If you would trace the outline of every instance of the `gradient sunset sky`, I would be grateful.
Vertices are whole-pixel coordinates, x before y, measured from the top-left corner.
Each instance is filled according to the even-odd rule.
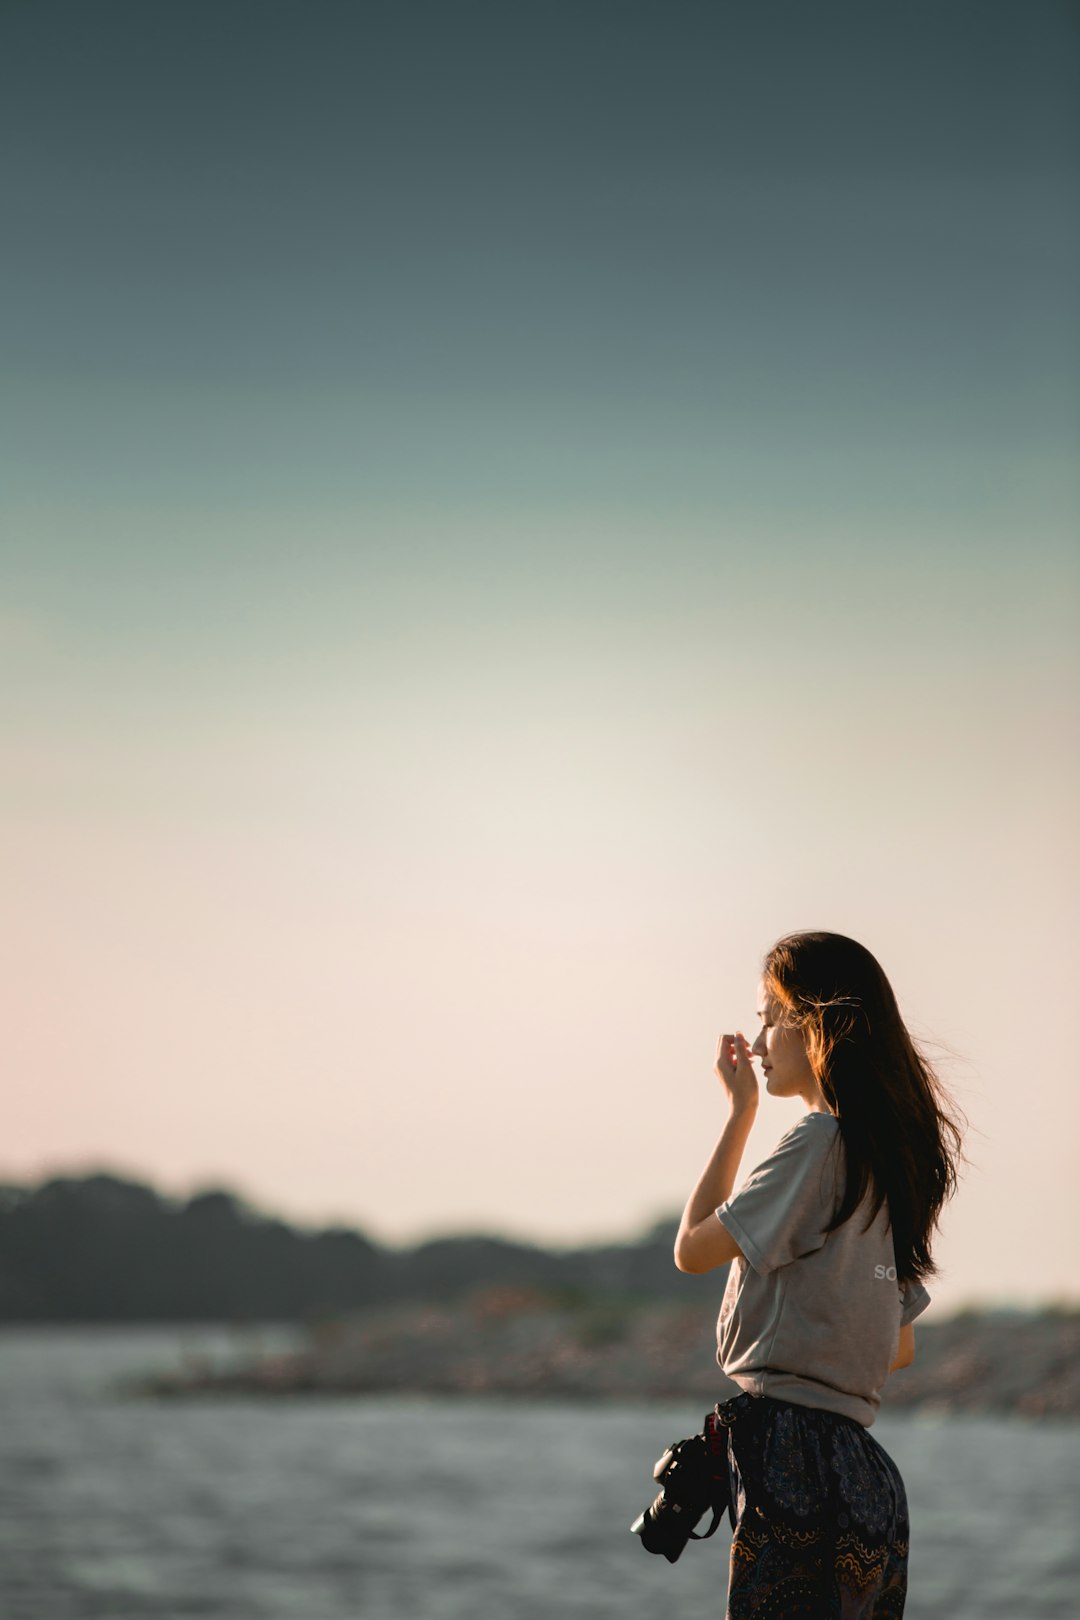
[[[6,1181],[109,1169],[178,1196],[218,1184],[305,1225],[341,1220],[390,1243],[476,1229],[553,1243],[629,1236],[684,1204],[725,1118],[712,1062],[721,1031],[755,1033],[759,963],[779,934],[824,927],[855,936],[883,963],[912,1029],[970,1121],[967,1171],[938,1242],[934,1304],[1080,1297],[1077,1091],[1080,521],[1080,8],[1058,3],[450,3],[6,2],[0,15],[0,182],[5,220],[0,628]],[[740,1180],[803,1111],[764,1096]]]

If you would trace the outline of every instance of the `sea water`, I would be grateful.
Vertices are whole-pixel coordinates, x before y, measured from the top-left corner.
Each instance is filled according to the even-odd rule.
[[[4,1620],[552,1620],[651,1620],[657,1616],[722,1616],[727,1590],[728,1521],[709,1541],[688,1546],[676,1566],[645,1552],[629,1525],[655,1493],[652,1465],[668,1443],[700,1428],[702,1400],[607,1404],[465,1398],[305,1396],[134,1400],[117,1392],[117,1380],[138,1370],[178,1366],[182,1354],[224,1359],[236,1345],[222,1329],[5,1329],[0,1335],[0,1608]],[[1080,1615],[1080,1424],[1065,1422],[889,1414],[878,1418],[871,1432],[899,1464],[908,1492],[912,1536],[906,1616],[913,1620],[1037,1620]],[[290,1329],[263,1330],[256,1336],[262,1350],[291,1343]]]

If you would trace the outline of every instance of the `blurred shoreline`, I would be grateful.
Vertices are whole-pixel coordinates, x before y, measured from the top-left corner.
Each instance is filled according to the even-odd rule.
[[[582,1398],[590,1400],[681,1399],[695,1395],[710,1404],[737,1391],[715,1363],[714,1321],[688,1305],[633,1300],[568,1298],[534,1289],[500,1286],[478,1290],[456,1303],[400,1303],[334,1315],[308,1324],[297,1349],[220,1359],[188,1352],[177,1369],[128,1378],[123,1389],[130,1395],[165,1397],[214,1394],[410,1394]],[[1052,1419],[1080,1417],[1080,1306],[1066,1305],[1029,1310],[966,1310],[941,1321],[916,1322],[916,1360],[890,1375],[882,1393],[880,1412],[989,1413]]]

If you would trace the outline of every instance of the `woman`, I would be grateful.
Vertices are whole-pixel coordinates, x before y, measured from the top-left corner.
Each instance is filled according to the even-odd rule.
[[[922,1279],[936,1274],[929,1243],[943,1205],[956,1191],[962,1132],[942,1104],[942,1086],[904,1026],[891,986],[872,953],[845,935],[802,931],[779,940],[766,955],[759,990],[760,1033],[751,1048],[741,1032],[719,1037],[716,1067],[730,1106],[728,1121],[684,1212],[674,1250],[681,1271],[699,1273],[731,1263],[718,1322],[718,1362],[742,1392],[716,1408],[728,1426],[728,1457],[735,1514],[726,1620],[750,1616],[891,1620],[904,1612],[910,1525],[904,1483],[894,1461],[869,1434],[887,1375],[915,1359],[913,1322],[931,1301]],[[731,1191],[760,1100],[754,1057],[759,1056],[770,1096],[801,1099],[806,1109],[735,1194]]]

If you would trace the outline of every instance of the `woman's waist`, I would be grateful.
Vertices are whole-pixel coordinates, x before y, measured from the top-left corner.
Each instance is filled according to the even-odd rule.
[[[819,1405],[809,1401],[793,1401],[767,1394],[742,1389],[738,1394],[716,1404],[714,1409],[721,1422],[728,1426],[734,1425],[742,1414],[755,1413],[773,1414],[783,1411],[792,1413],[799,1417],[811,1414],[863,1430],[869,1426],[849,1413],[837,1411],[834,1407]]]

